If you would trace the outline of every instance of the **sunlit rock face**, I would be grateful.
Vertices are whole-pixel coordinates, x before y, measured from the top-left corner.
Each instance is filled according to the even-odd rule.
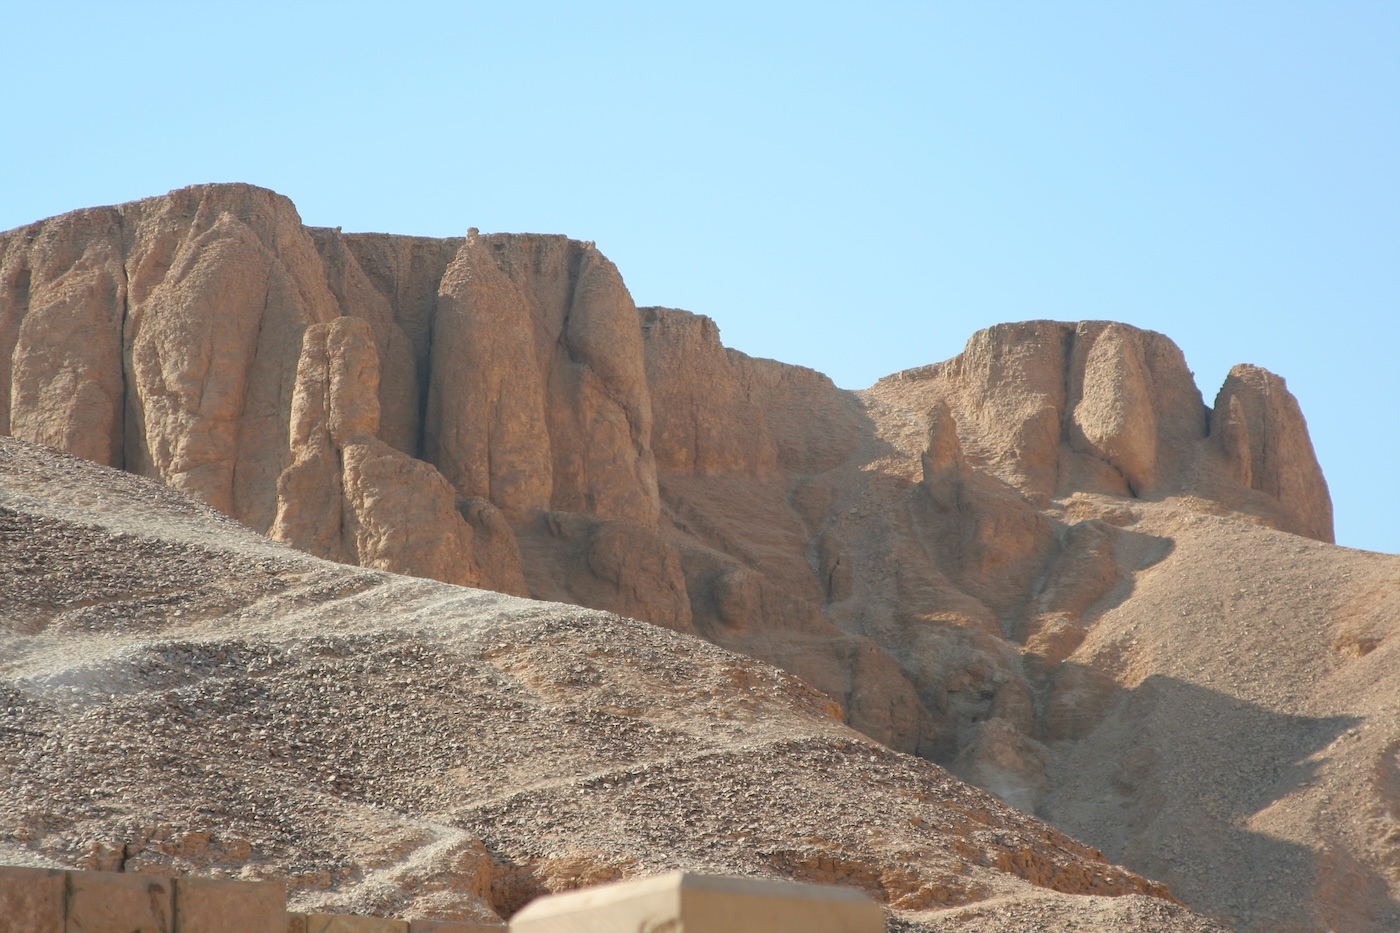
[[[1171,631],[1179,648],[1240,606],[1242,625],[1290,626],[1308,604],[1318,627],[1340,625],[1342,608],[1386,603],[1281,601],[1210,601],[1191,594],[1234,587],[1278,549],[1332,542],[1331,502],[1297,403],[1281,378],[1254,366],[1236,366],[1208,408],[1179,349],[1165,336],[1114,322],[1020,322],[979,331],[954,359],[891,375],[863,392],[839,390],[821,373],[725,349],[712,320],[670,308],[636,308],[617,269],[590,244],[559,236],[478,234],[436,240],[305,227],[288,199],[247,185],[214,185],[66,215],[0,234],[0,430],[163,481],[274,537],[333,560],[617,612],[778,664],[833,699],[848,724],[890,747],[936,760],[1021,807],[1064,819],[1115,858],[1138,858],[1179,887],[1188,866],[1145,853],[1162,826],[1124,837],[1083,818],[1075,795],[1107,792],[1064,764],[1121,718],[1144,683],[1169,669],[1205,690],[1219,690],[1224,654],[1187,673],[1142,633]],[[1146,772],[1114,783],[1127,811],[1176,799]],[[1192,895],[1227,915],[1231,874],[1219,870]],[[1231,536],[1246,560],[1203,560],[1192,577],[1179,570]],[[1168,579],[1181,602],[1144,616],[1151,581]],[[1192,692],[1155,691],[1159,715]],[[1220,827],[1202,824],[1193,838],[1220,838]]]

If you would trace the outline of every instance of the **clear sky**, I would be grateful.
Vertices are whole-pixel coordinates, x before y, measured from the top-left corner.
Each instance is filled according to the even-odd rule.
[[[1164,332],[1181,345],[1209,404],[1231,364],[1251,361],[1283,375],[1301,403],[1335,500],[1339,543],[1400,553],[1400,498],[1389,482],[1400,462],[1400,2],[1264,2],[668,3],[76,3],[0,2],[0,65],[8,90],[0,134],[0,230],[80,207],[121,202],[204,181],[247,181],[285,193],[309,224],[430,236],[482,231],[558,232],[593,241],[618,264],[638,303],[678,306],[714,317],[730,347],[819,369],[847,388],[957,353],[972,331],[996,322],[1037,318],[1119,320]]]

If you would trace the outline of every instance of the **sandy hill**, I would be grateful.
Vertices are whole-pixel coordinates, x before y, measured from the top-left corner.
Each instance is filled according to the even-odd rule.
[[[704,639],[788,670],[832,700],[846,723],[889,748],[921,756],[1076,835],[1240,930],[1380,930],[1400,927],[1392,806],[1395,679],[1385,677],[1397,560],[1332,546],[1331,502],[1298,406],[1279,376],[1241,364],[1207,406],[1178,348],[1164,336],[1109,322],[1005,324],[974,335],[958,358],[888,377],[862,393],[839,390],[819,373],[727,350],[710,320],[675,309],[635,308],[618,272],[591,244],[554,236],[492,234],[440,240],[306,228],[287,199],[259,188],[231,185],[193,187],[132,204],[78,211],[0,235],[0,431],[159,480],[258,530],[322,558],[616,613]]]
[[[509,914],[541,891],[680,867],[841,883],[861,887],[891,907],[894,929],[1018,929],[1028,919],[1052,929],[1224,930],[1168,900],[1163,889],[921,759],[892,751],[840,724],[832,701],[781,671],[689,637],[618,616],[324,562],[268,541],[177,492],[45,448],[0,440],[0,688],[6,696],[0,724],[0,853],[6,860],[109,869],[286,877],[296,906],[392,915],[490,919]]]

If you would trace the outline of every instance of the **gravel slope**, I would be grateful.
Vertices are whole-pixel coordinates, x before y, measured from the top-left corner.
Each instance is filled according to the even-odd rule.
[[[1400,658],[1400,558],[1313,542],[1235,517],[1205,515],[1166,504],[1138,507],[1133,530],[1143,538],[1170,543],[1168,556],[1136,576],[1130,596],[1103,614],[1060,676],[1079,679],[1073,723],[1053,745],[1053,791],[1039,815],[1136,869],[1164,879],[1187,904],[1208,905],[1240,929],[1269,933],[1370,933],[1400,929],[1400,766],[1400,696],[1394,675]]]
[[[0,441],[0,854],[14,860],[96,868],[289,878],[293,905],[407,916],[493,917],[507,915],[538,892],[679,867],[855,884],[892,906],[892,929],[1223,931],[1162,897],[1165,889],[1106,862],[1101,855],[916,758],[894,753],[839,724],[827,699],[783,672],[688,637],[611,615],[324,563],[272,543],[160,485],[8,439]]]

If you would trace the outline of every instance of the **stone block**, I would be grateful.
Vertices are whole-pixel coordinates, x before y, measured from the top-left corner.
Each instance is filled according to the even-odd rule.
[[[248,882],[228,880],[179,877],[174,879],[175,933],[288,933],[285,884],[280,882]]]
[[[354,915],[315,913],[307,913],[305,917],[306,924],[305,933],[409,933],[409,927],[406,921]]]
[[[511,918],[509,933],[613,933],[620,930],[676,929],[691,933],[883,933],[885,926],[884,910],[861,892],[851,888],[700,874],[681,871],[655,877],[619,882],[537,899]]]
[[[170,878],[150,875],[109,872],[75,871],[68,873],[68,901],[65,933],[173,933],[172,884]]]
[[[64,933],[65,872],[57,869],[0,866],[0,919],[11,925],[4,928],[35,933]]]
[[[450,920],[415,919],[410,921],[410,933],[505,933],[509,929],[505,923],[487,923],[470,921]]]

